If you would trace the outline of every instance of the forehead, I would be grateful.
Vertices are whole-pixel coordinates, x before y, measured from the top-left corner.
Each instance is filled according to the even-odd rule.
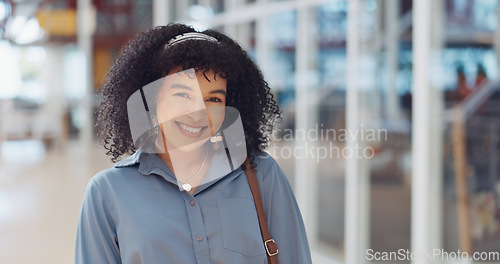
[[[168,75],[165,79],[166,83],[170,84],[179,83],[194,86],[193,88],[199,87],[203,89],[204,88],[222,89],[227,90],[227,79],[223,78],[221,74],[214,71],[210,69],[205,71],[203,70],[195,71],[194,69],[182,70],[182,67],[179,66],[169,71]]]

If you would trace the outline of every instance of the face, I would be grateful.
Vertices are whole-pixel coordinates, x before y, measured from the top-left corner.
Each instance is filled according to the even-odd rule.
[[[180,68],[176,68],[169,72],[169,74],[165,79],[158,97],[157,110],[157,118],[168,150],[176,149],[183,151],[190,151],[195,150],[205,143],[208,139],[218,131],[224,119],[224,109],[226,102],[227,84],[227,80],[222,77],[211,70],[204,75],[202,71],[197,73],[192,69],[184,71]]]

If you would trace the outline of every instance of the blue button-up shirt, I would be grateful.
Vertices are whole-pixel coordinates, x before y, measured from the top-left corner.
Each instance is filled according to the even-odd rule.
[[[193,195],[185,191],[180,191],[173,173],[157,155],[138,151],[130,157],[110,168],[99,173],[90,180],[83,201],[77,232],[75,263],[97,264],[104,263],[145,263],[149,264],[164,263],[180,264],[189,263],[209,264],[222,263],[240,264],[267,263],[267,257],[260,230],[252,194],[244,171],[240,167],[222,178],[199,186]],[[288,181],[275,161],[267,154],[255,156],[256,172],[271,235],[279,247],[279,262],[285,264],[304,264],[311,263],[309,247],[301,215]]]

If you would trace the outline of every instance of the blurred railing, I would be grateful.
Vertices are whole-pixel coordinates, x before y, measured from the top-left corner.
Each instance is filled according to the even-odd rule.
[[[473,249],[473,241],[471,211],[471,189],[469,185],[472,176],[482,186],[490,186],[493,194],[498,198],[498,194],[495,187],[497,179],[498,166],[497,143],[500,120],[500,95],[500,80],[484,82],[474,90],[464,99],[445,113],[445,119],[446,125],[449,125],[452,140],[453,166],[455,182],[455,189],[458,224],[459,245],[461,251],[471,253]],[[471,168],[485,168],[479,169],[475,173]],[[477,153],[478,144],[481,151]]]

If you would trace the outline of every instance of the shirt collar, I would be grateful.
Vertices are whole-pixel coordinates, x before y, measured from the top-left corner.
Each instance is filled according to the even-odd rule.
[[[119,168],[133,166],[139,163],[139,160],[141,152],[140,151],[136,151],[135,153],[125,159],[118,162],[114,165],[115,168]]]
[[[138,172],[146,176],[154,173],[160,175],[168,181],[172,183],[176,184],[175,176],[168,166],[162,161],[160,157],[154,153],[148,153],[144,152],[139,149],[134,154],[127,158],[119,162],[114,165],[115,168],[121,168],[134,166],[138,164]]]
[[[174,174],[161,158],[157,154],[153,153],[149,153],[143,152],[139,148],[134,154],[127,158],[119,162],[114,165],[115,168],[121,168],[134,166],[138,164],[138,172],[145,176],[152,174],[156,174],[162,177],[169,182],[176,185],[178,184]],[[240,165],[239,167],[222,177],[216,177],[216,180],[210,180],[207,182],[201,184],[196,190],[195,195],[208,187],[220,179],[224,178],[231,175],[239,176],[243,171]],[[216,173],[217,169],[211,166],[207,174],[209,175],[213,173]]]

